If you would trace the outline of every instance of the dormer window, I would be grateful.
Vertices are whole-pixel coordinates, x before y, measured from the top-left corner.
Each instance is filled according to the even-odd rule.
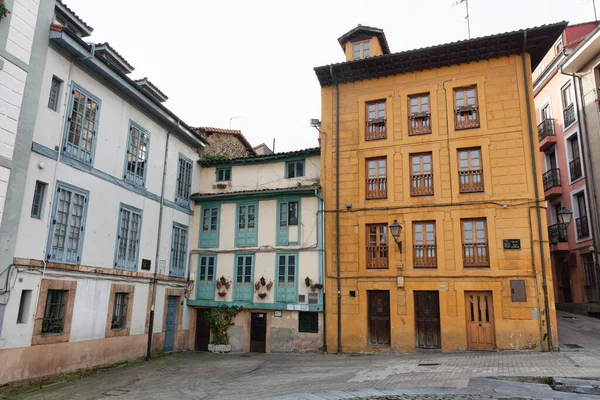
[[[370,56],[371,55],[370,42],[371,41],[364,41],[362,42],[357,42],[352,44],[353,48],[353,59],[356,60],[366,58]]]

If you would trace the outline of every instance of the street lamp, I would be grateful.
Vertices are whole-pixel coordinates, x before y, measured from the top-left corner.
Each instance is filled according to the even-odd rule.
[[[568,209],[564,207],[563,207],[558,211],[557,215],[559,223],[563,224],[567,226],[571,223],[573,212]]]
[[[398,246],[400,253],[402,253],[402,244],[399,240],[400,234],[402,229],[402,225],[398,224],[397,220],[393,220],[395,221],[389,226],[391,234],[395,241]]]

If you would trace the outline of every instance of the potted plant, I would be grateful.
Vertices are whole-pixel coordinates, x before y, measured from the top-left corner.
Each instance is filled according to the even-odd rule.
[[[227,353],[231,351],[231,346],[229,343],[228,328],[234,325],[233,320],[238,313],[244,310],[244,307],[221,305],[223,306],[213,308],[205,312],[207,325],[212,334],[212,340],[208,346],[208,350],[214,353]]]
[[[315,292],[316,291],[316,287],[315,284],[311,284],[310,287],[312,292]]]
[[[312,282],[312,280],[307,276],[305,279],[305,283],[307,287],[311,286]]]
[[[225,183],[217,183],[216,186],[218,189],[223,189],[227,188],[227,184]]]
[[[221,285],[222,286],[220,281],[218,280],[217,279],[216,286],[215,284],[217,290],[221,289]]]
[[[260,283],[258,282],[256,282],[254,286],[256,291],[259,291],[260,289]]]
[[[7,7],[4,2],[5,1],[0,1],[0,20],[7,17],[11,12]]]
[[[227,293],[226,291],[219,291],[218,294],[220,297],[225,297]]]
[[[314,285],[316,289],[321,289],[323,288],[323,284],[319,283],[315,283]]]
[[[273,286],[273,283],[270,279],[269,283],[267,283],[266,287],[267,291],[270,291]]]
[[[264,286],[266,285],[266,281],[263,275],[260,279],[260,283],[263,287]]]
[[[265,292],[260,292],[259,294],[258,292],[258,297],[262,299],[264,299],[267,295],[267,293]]]

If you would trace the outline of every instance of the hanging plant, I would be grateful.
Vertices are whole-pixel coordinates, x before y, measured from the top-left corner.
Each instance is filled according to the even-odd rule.
[[[221,292],[218,292],[218,295],[221,297],[225,297],[227,293],[228,292],[223,291],[219,291]]]
[[[269,291],[271,290],[273,286],[273,282],[271,281],[270,280],[268,284],[267,282],[266,288],[268,292]]]
[[[3,1],[1,2],[0,3],[0,20],[7,17],[11,12],[7,7]]]
[[[258,281],[254,286],[256,291],[259,291],[260,289],[260,284]]]
[[[313,293],[314,292],[316,291],[316,286],[313,284],[311,284],[310,287]]]
[[[222,285],[226,285],[230,282],[223,276],[222,275],[219,279],[219,280]]]
[[[217,281],[216,284],[216,289],[221,289],[221,285],[222,286],[220,281]]]
[[[307,287],[311,286],[312,284],[312,280],[307,276],[305,279],[305,283]]]
[[[266,281],[263,275],[260,279],[260,283],[263,287],[264,286],[266,285]]]
[[[321,289],[323,288],[323,284],[319,283],[315,283],[314,285],[316,289]]]
[[[262,293],[258,293],[258,297],[262,299],[264,299],[267,295],[267,293],[265,292],[260,292]]]

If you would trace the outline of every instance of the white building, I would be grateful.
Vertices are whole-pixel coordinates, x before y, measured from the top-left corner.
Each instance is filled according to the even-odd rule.
[[[57,2],[54,10],[48,9],[53,25],[40,23],[46,39],[38,49],[43,64],[34,104],[37,111],[31,125],[31,144],[20,156],[28,160],[22,175],[23,197],[11,201],[21,203],[11,235],[15,239],[10,268],[0,265],[0,285],[5,301],[4,318],[0,320],[0,384],[27,378],[32,378],[146,355],[154,286],[155,292],[152,350],[156,352],[190,348],[189,313],[183,302],[188,294],[187,250],[193,218],[189,194],[199,191],[200,169],[195,160],[203,143],[200,137],[162,104],[168,98],[147,79],[134,81],[127,76],[134,68],[108,44],[88,44],[83,39],[91,33],[91,28],[62,3]],[[18,0],[14,0],[14,14],[19,14]]]
[[[192,250],[190,268],[195,278],[195,290],[191,294],[187,305],[196,308],[195,335],[195,349],[206,350],[210,337],[204,317],[205,310],[223,305],[243,306],[246,310],[236,316],[235,323],[229,330],[230,343],[233,351],[274,352],[297,352],[316,351],[323,346],[323,240],[323,211],[320,196],[320,148],[313,148],[285,153],[275,153],[229,160],[201,161],[200,190],[191,196],[195,202],[193,236],[192,243],[198,243],[198,248]]]

